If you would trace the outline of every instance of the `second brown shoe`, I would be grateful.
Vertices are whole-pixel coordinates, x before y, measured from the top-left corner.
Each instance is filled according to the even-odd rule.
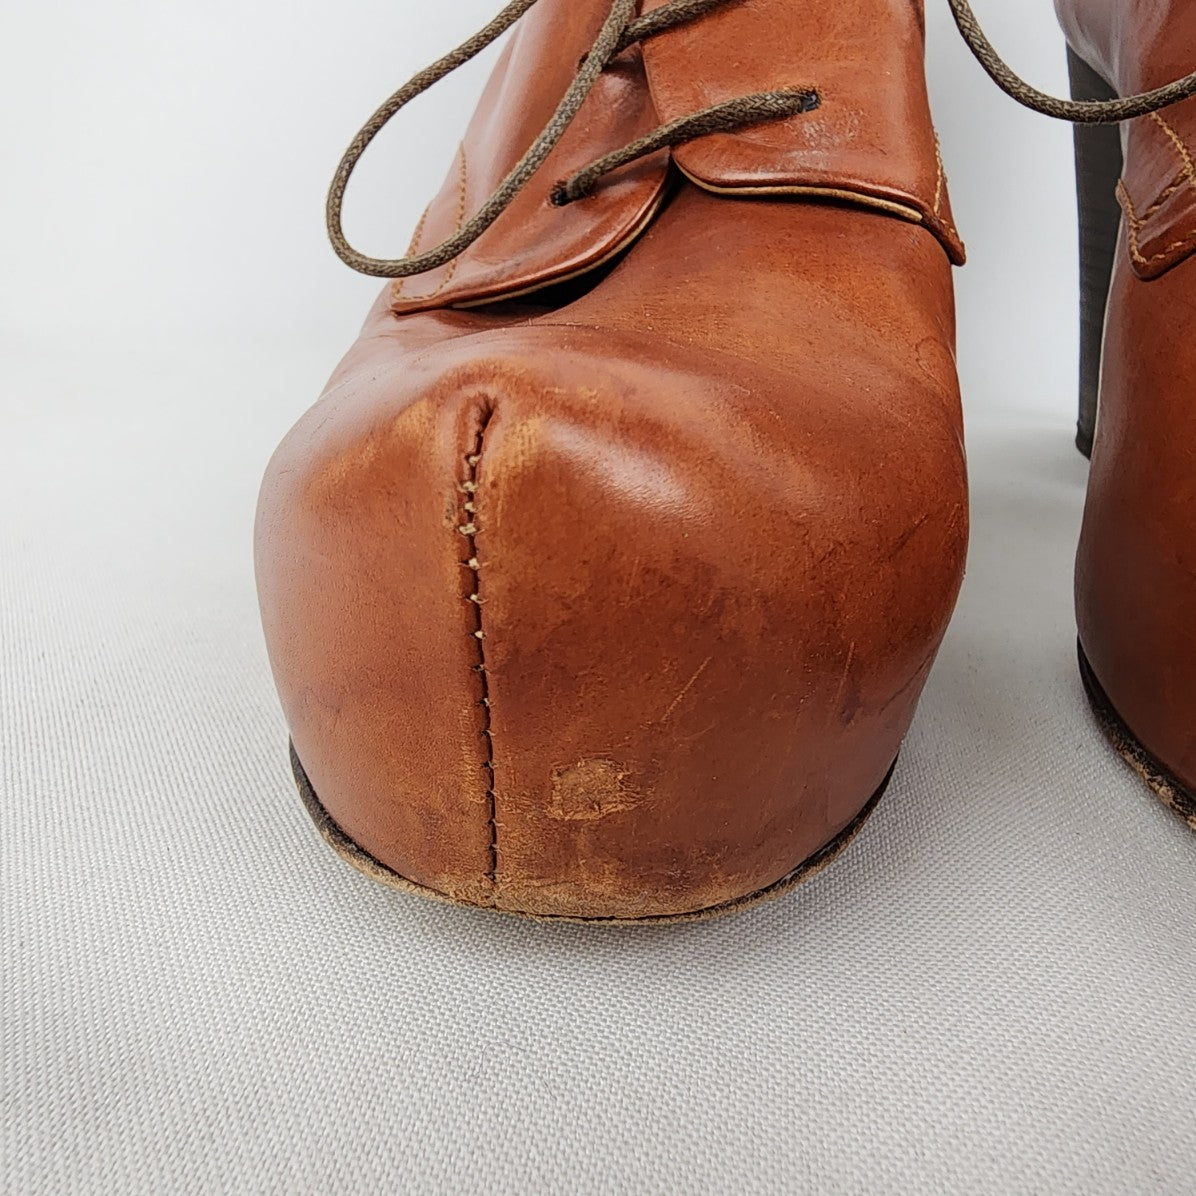
[[[1162,798],[1196,829],[1196,336],[1196,98],[1109,129],[1081,129],[1077,136],[1086,307],[1080,446],[1091,450],[1092,466],[1076,571],[1076,593],[1082,675],[1099,720],[1114,744]],[[1186,75],[1196,63],[1196,8],[1187,0],[1058,0],[1058,10],[1070,43],[1073,90],[1078,99],[1103,101],[1164,86]]]
[[[807,877],[852,838],[886,786],[955,602],[967,552],[967,488],[955,362],[951,263],[962,260],[926,100],[921,4],[905,0],[614,5],[607,0],[540,0],[523,16],[490,82],[444,187],[422,220],[411,252],[429,255],[446,239],[460,250],[415,275],[406,263],[353,263],[393,276],[321,399],[277,449],[261,493],[255,548],[264,625],[302,793],[323,834],[350,862],[388,884],[448,900],[528,915],[597,920],[667,920],[739,909]],[[512,171],[544,127],[564,129],[545,162],[512,190]],[[572,120],[553,115],[582,63],[601,71]],[[665,133],[579,187],[570,184],[586,166],[663,126]],[[470,221],[496,192],[508,202],[481,232]]]

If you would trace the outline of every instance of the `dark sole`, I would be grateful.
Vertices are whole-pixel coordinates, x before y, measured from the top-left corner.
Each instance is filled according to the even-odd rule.
[[[845,850],[860,831],[890,784],[896,760],[878,789],[852,821],[829,842],[784,877],[759,891],[721,904],[686,913],[654,915],[639,918],[585,917],[566,915],[530,914],[467,902],[411,881],[386,866],[356,844],[338,825],[324,807],[315,792],[292,743],[290,747],[290,759],[298,791],[308,813],[320,834],[339,856],[363,874],[387,887],[445,903],[466,906],[538,921],[617,925],[668,924],[703,921],[736,913],[777,898],[816,875]]]
[[[1143,746],[1118,713],[1097,678],[1087,658],[1082,645],[1077,643],[1080,673],[1091,705],[1102,730],[1114,748],[1167,806],[1184,820],[1191,829],[1196,830],[1196,795],[1173,776],[1162,763]]]

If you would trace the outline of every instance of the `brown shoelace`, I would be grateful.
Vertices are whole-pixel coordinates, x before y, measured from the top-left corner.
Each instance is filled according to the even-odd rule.
[[[1114,124],[1140,117],[1175,104],[1196,94],[1196,71],[1161,88],[1108,101],[1081,101],[1062,99],[1037,90],[1015,73],[999,55],[984,33],[968,0],[947,0],[956,24],[970,51],[1000,89],[1020,104],[1043,115],[1077,124]]]
[[[326,225],[333,248],[342,261],[362,274],[393,278],[413,276],[435,269],[460,255],[502,214],[553,150],[610,62],[630,45],[702,15],[733,0],[672,0],[646,15],[635,17],[638,0],[613,0],[611,10],[558,107],[536,140],[479,210],[450,237],[429,250],[392,260],[369,257],[352,248],[345,237],[342,222],[343,199],[351,174],[367,147],[386,124],[407,104],[491,44],[539,1],[513,0],[492,21],[456,49],[410,79],[378,108],[352,141],[336,169],[326,202]],[[748,94],[667,123],[624,147],[602,157],[553,187],[552,201],[561,207],[591,194],[604,174],[652,153],[708,134],[732,131],[813,111],[821,104],[817,90],[812,86]],[[968,0],[946,0],[964,41],[985,70],[1005,94],[1038,113],[1079,124],[1112,124],[1150,113],[1196,95],[1196,73],[1153,91],[1109,101],[1078,101],[1061,99],[1034,89],[1006,64],[984,34]]]

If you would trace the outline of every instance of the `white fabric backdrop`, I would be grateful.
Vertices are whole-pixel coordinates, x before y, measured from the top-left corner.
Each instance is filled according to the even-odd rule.
[[[168,6],[76,3],[5,12],[2,154],[17,185],[0,190],[4,226],[0,441],[0,1179],[4,1191],[468,1191],[1191,1192],[1196,1171],[1196,1091],[1191,1036],[1196,970],[1196,839],[1135,780],[1094,731],[1075,673],[1069,575],[1086,471],[1071,442],[1075,310],[1067,133],[1014,111],[967,62],[931,0],[932,81],[971,267],[960,274],[961,360],[970,416],[975,541],[963,600],[889,796],[848,855],[792,897],[729,921],[645,932],[542,926],[418,902],[377,888],[336,860],[312,831],[287,778],[284,736],[257,627],[248,544],[257,480],[275,441],[312,398],[355,328],[374,285],[344,274],[319,243],[323,178],[360,116],[404,74],[480,22],[491,6],[471,0],[443,13],[410,3]],[[372,186],[402,189],[399,204],[362,198],[355,218],[378,248],[402,243],[470,104],[467,85],[406,130],[441,156],[425,169],[377,166]],[[1037,80],[1062,83],[1046,0],[988,2],[993,33]]]

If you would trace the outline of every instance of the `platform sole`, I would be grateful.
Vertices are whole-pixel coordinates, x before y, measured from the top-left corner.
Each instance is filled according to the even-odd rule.
[[[895,762],[880,786],[852,821],[830,841],[778,881],[751,894],[713,906],[689,912],[660,914],[634,918],[598,917],[528,913],[466,902],[412,881],[389,868],[360,847],[341,829],[321,803],[292,744],[290,748],[290,759],[299,794],[308,813],[320,834],[338,855],[360,872],[387,887],[444,903],[469,906],[509,915],[543,921],[617,925],[671,924],[708,920],[736,913],[780,897],[826,868],[849,846],[875,808],[891,781]]]
[[[1082,644],[1077,644],[1080,673],[1091,705],[1101,729],[1115,749],[1163,802],[1186,822],[1191,829],[1196,830],[1196,795],[1173,776],[1164,765],[1143,746],[1119,714],[1101,685],[1084,651]]]

